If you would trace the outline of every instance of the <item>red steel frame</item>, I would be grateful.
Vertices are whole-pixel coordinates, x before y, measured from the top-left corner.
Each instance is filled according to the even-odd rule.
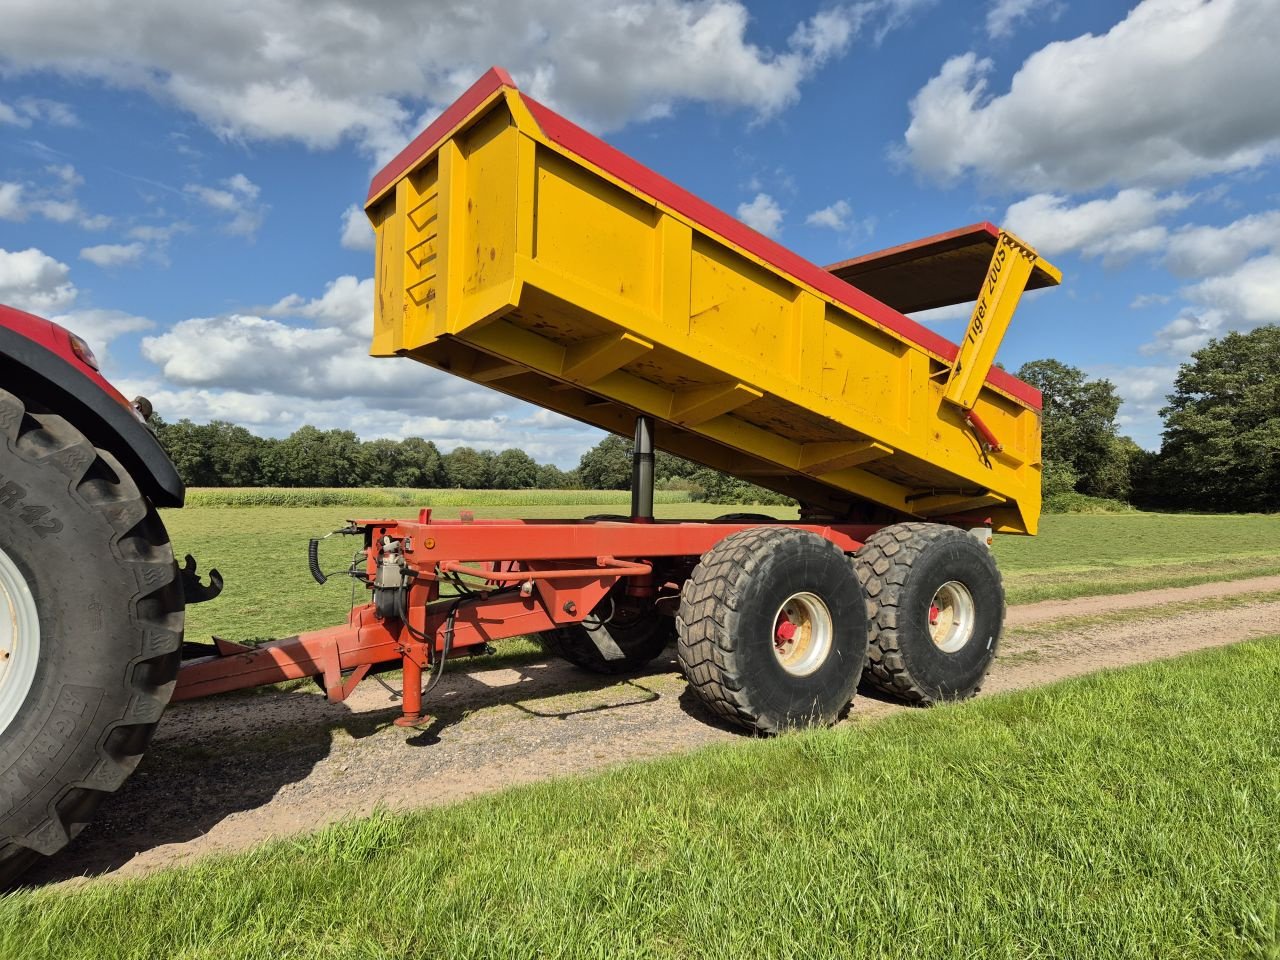
[[[412,579],[407,596],[407,622],[379,617],[372,602],[355,608],[345,625],[305,633],[252,647],[216,640],[218,655],[187,661],[180,671],[173,699],[177,701],[308,676],[321,676],[330,701],[343,701],[374,665],[400,660],[404,674],[403,713],[396,723],[413,726],[422,720],[422,674],[446,648],[446,632],[452,627],[450,651],[473,654],[492,641],[545,631],[584,620],[617,583],[627,578],[629,595],[656,598],[659,586],[652,576],[654,561],[695,560],[725,537],[759,523],[499,520],[432,520],[429,510],[423,510],[416,521],[378,520],[355,522],[364,531],[368,574],[372,580],[384,536],[399,542]],[[879,527],[875,525],[785,523],[789,527],[812,531],[852,554]],[[453,573],[484,579],[476,595],[461,602],[441,597],[440,584]]]

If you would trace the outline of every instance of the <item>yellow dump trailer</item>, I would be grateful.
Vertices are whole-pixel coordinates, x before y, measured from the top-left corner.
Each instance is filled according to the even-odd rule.
[[[507,75],[496,68],[479,81],[374,179],[366,206],[377,235],[375,356],[403,355],[615,433],[629,434],[638,415],[654,417],[657,447],[796,497],[811,516],[852,517],[864,513],[921,518],[990,518],[999,532],[1035,533],[1041,500],[1039,393],[991,364],[1023,289],[1057,283],[1059,273],[1020,240],[986,223],[827,269],[808,262],[637,163],[517,90]],[[977,299],[962,347],[951,343],[899,312]]]

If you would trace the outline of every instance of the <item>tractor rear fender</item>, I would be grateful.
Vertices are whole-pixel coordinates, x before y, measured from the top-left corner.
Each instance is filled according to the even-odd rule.
[[[168,455],[128,401],[73,349],[71,333],[56,324],[0,304],[0,385],[65,417],[96,446],[110,452],[120,461],[138,486],[157,507],[182,506],[186,489]]]

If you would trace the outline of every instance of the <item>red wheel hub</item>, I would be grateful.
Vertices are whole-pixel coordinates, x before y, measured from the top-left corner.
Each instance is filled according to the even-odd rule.
[[[780,647],[786,644],[794,638],[797,628],[784,612],[779,619],[775,632],[775,644]]]
[[[932,626],[938,623],[940,615],[940,610],[937,604],[930,605],[929,616],[929,624]]]

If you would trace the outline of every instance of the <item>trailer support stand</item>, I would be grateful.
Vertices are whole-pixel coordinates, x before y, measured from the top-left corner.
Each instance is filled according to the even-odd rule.
[[[393,721],[396,726],[413,727],[422,722],[422,669],[413,657],[406,654],[403,659],[402,715]]]
[[[654,447],[653,443],[654,421],[650,416],[639,416],[636,420],[633,459],[631,510],[631,518],[633,522],[648,523],[654,520]]]

